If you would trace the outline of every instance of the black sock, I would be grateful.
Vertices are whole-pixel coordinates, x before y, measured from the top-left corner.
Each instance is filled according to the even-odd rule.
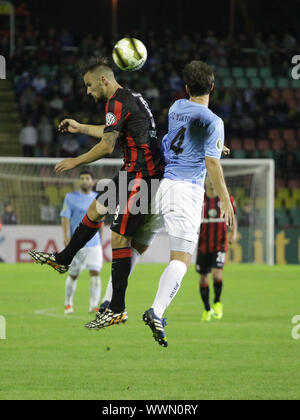
[[[65,265],[70,265],[74,257],[79,250],[85,246],[88,241],[92,239],[97,232],[98,232],[102,222],[94,222],[90,221],[86,215],[75,231],[69,243],[62,252],[55,254],[56,261],[60,264]]]
[[[215,282],[217,281],[214,282],[215,299],[214,303],[216,303],[220,302],[220,299],[223,287],[223,283],[224,282],[220,281]]]
[[[205,287],[201,287],[200,285],[200,294],[204,304],[205,308],[206,311],[210,311],[209,296],[209,286]]]
[[[117,313],[121,313],[125,308],[125,295],[128,283],[128,279],[131,269],[132,248],[123,248],[121,249],[113,249],[112,266],[112,284],[113,290],[112,299],[110,304],[110,308],[113,312]]]

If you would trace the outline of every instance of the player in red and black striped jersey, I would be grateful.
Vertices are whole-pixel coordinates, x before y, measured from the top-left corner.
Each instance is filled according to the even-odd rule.
[[[56,166],[56,172],[61,173],[68,171],[78,166],[96,161],[113,152],[117,141],[124,151],[124,166],[120,172],[127,176],[125,185],[121,185],[120,176],[114,178],[116,204],[114,221],[112,225],[112,247],[113,251],[112,274],[113,293],[109,307],[102,312],[97,313],[96,320],[87,324],[86,328],[99,329],[111,325],[118,324],[126,321],[127,315],[125,308],[125,295],[129,274],[138,258],[148,247],[153,236],[152,226],[147,215],[135,211],[140,207],[137,202],[141,201],[140,190],[146,185],[147,202],[150,210],[151,196],[155,193],[154,184],[157,188],[163,175],[164,165],[156,135],[156,127],[150,108],[142,96],[122,87],[116,80],[113,71],[106,61],[93,58],[82,65],[80,70],[88,93],[97,101],[106,100],[106,125],[96,126],[80,124],[76,121],[69,119],[62,121],[59,127],[60,132],[81,133],[98,138],[102,140],[88,152],[76,158],[65,159]],[[74,233],[69,243],[64,250],[53,255],[33,251],[29,254],[37,262],[50,265],[59,272],[65,272],[76,254],[98,231],[99,225],[109,210],[104,199],[105,189],[91,205],[86,215]],[[119,202],[119,189],[125,197]]]
[[[124,170],[130,173],[135,173],[140,172],[143,177],[153,177],[162,175],[164,168],[163,158],[159,149],[156,133],[156,125],[151,111],[148,104],[141,94],[133,93],[128,89],[118,88],[113,97],[106,102],[106,125],[104,129],[104,133],[108,133],[118,131],[120,134],[117,141],[124,154]]]
[[[220,200],[208,176],[207,175],[205,183],[205,192],[202,221],[198,245],[196,269],[200,276],[200,294],[204,303],[205,309],[202,315],[202,321],[210,321],[213,316],[216,319],[221,319],[223,315],[223,306],[220,301],[223,284],[223,270],[227,249],[228,232],[225,220],[221,217]],[[213,282],[214,281],[215,300],[212,310],[209,301],[209,276],[212,271]],[[235,216],[232,229],[229,235],[229,244],[236,242],[237,232],[237,221]],[[235,214],[236,212],[236,204],[232,195],[230,198]]]

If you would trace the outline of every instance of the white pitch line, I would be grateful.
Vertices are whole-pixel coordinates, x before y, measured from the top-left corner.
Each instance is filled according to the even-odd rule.
[[[52,312],[57,310],[57,308],[48,308],[46,309],[38,310],[34,311],[34,315],[39,315],[57,318],[61,318],[65,319],[69,318],[70,319],[77,319],[86,320],[88,316],[87,314],[87,317],[83,317],[77,316],[73,314],[60,314],[54,313]],[[88,320],[87,321],[88,323]]]

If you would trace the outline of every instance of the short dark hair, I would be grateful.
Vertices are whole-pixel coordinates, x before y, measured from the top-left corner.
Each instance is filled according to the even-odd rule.
[[[94,176],[92,172],[88,170],[84,170],[80,172],[79,177],[81,177],[83,175],[90,175],[93,180],[94,178]]]
[[[81,76],[85,76],[84,75],[89,72],[92,72],[100,68],[102,68],[107,71],[114,72],[109,64],[109,60],[107,58],[103,57],[96,57],[94,56],[89,58],[84,60],[84,59],[80,60],[77,65],[77,70]]]
[[[202,61],[198,61],[194,60],[185,66],[183,73],[184,75],[184,80],[189,89],[191,96],[201,96],[206,95],[211,93],[213,87],[214,81],[214,73],[212,67]]]

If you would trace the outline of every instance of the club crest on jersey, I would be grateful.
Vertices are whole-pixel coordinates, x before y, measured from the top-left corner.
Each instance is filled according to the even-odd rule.
[[[217,140],[217,145],[216,146],[218,151],[222,151],[223,147],[222,140],[220,139]]]
[[[218,213],[216,209],[210,209],[208,212],[209,219],[210,218],[216,218]]]
[[[117,119],[115,115],[112,113],[110,112],[106,114],[106,126],[110,126],[114,125],[117,121]]]

